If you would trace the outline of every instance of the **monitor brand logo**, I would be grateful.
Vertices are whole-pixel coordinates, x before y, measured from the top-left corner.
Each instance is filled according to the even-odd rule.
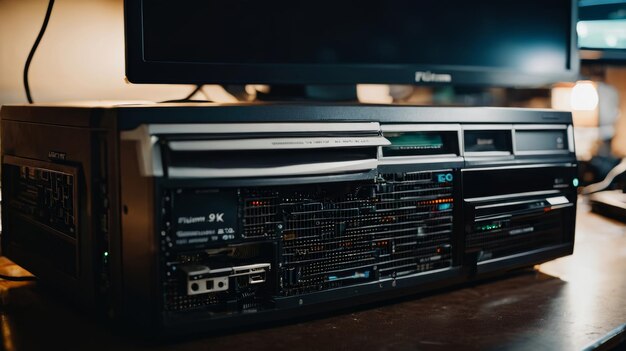
[[[439,82],[443,83],[452,81],[452,76],[449,74],[439,74],[428,71],[416,71],[415,76],[415,81],[418,82]]]

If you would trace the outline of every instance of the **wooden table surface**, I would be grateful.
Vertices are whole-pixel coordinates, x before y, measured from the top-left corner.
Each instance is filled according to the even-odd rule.
[[[445,350],[449,349],[572,350],[584,349],[607,335],[618,335],[605,345],[625,337],[623,328],[626,321],[626,225],[590,213],[586,205],[581,205],[578,212],[575,254],[503,278],[459,287],[312,319],[221,335],[206,336],[160,344],[149,343],[122,336],[103,324],[75,310],[38,289],[35,284],[0,282],[0,290],[3,303],[0,313],[0,328],[4,350],[136,350],[269,350]]]

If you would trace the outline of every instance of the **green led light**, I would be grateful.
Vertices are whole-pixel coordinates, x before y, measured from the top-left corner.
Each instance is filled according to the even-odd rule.
[[[498,229],[500,229],[502,228],[502,224],[500,223],[498,224],[493,224],[485,225],[478,227],[477,226],[477,230],[486,231]]]
[[[579,182],[578,178],[574,178],[572,182],[572,183],[574,187],[578,187],[579,186]]]
[[[104,252],[104,256],[107,257],[108,257],[109,253],[108,252]]]

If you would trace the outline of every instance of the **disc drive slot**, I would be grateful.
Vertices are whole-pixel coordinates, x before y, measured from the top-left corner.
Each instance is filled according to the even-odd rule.
[[[321,174],[346,173],[372,170],[377,167],[377,147],[350,147],[319,149],[286,149],[266,150],[262,149],[248,150],[221,150],[187,151],[165,150],[167,175],[171,178],[228,178],[298,176]]]
[[[550,209],[551,207],[550,203],[544,198],[536,198],[534,199],[516,201],[509,201],[502,203],[479,205],[475,205],[474,210],[476,220],[484,220],[493,219],[494,217],[511,216],[535,213],[540,213]]]
[[[352,173],[370,171],[378,166],[378,147],[390,145],[389,141],[383,137],[378,123],[262,123],[255,124],[242,123],[230,124],[180,125],[143,125],[135,130],[121,133],[122,140],[136,140],[142,174],[149,176],[165,176],[169,178],[238,178],[261,177],[303,176],[309,175]]]

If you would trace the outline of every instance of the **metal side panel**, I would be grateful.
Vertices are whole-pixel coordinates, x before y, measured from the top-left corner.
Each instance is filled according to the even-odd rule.
[[[157,312],[156,295],[156,263],[158,259],[158,250],[155,241],[154,188],[153,178],[141,176],[136,155],[136,141],[122,141],[120,145],[120,172],[121,227],[122,281],[124,294],[123,299],[123,313],[128,323],[138,323],[147,327],[156,321]]]

